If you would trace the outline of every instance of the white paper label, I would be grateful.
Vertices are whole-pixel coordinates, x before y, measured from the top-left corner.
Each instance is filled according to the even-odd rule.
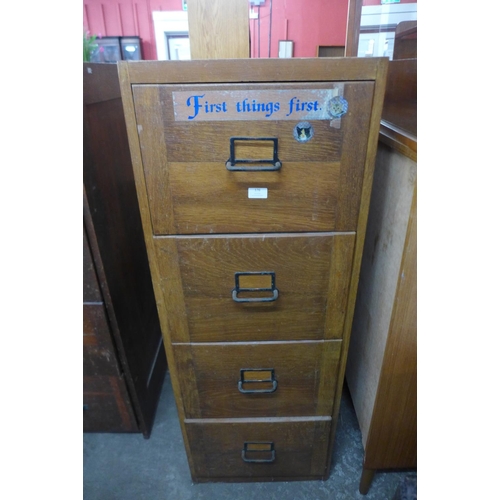
[[[266,188],[248,188],[248,198],[259,199],[267,199],[268,195],[268,189]]]

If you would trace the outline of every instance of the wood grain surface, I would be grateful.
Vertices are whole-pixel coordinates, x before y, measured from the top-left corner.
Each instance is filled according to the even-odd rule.
[[[331,126],[329,120],[311,120],[315,135],[309,142],[299,143],[294,136],[294,122],[282,121],[206,122],[188,123],[175,121],[172,99],[173,86],[134,86],[134,99],[141,147],[144,172],[155,234],[170,234],[311,231],[354,231],[356,227],[363,175],[373,87],[372,82],[357,82],[344,85],[344,96],[349,103],[349,113],[342,118],[342,127],[338,129]],[[230,156],[230,138],[239,136],[254,137],[276,137],[278,141],[278,156],[282,164],[281,170],[273,172],[232,172],[227,170],[226,163]],[[248,198],[248,187],[268,188],[268,196],[265,200]],[[224,86],[224,88],[252,89],[277,88],[267,85]],[[296,88],[331,88],[331,84],[297,84]],[[191,86],[192,90],[200,92],[210,87]],[[250,148],[243,147],[239,154],[244,158]]]
[[[123,390],[128,390],[131,403],[130,420],[137,421],[145,437],[149,437],[154,420],[157,405],[166,370],[166,361],[163,351],[162,338],[140,216],[119,81],[116,65],[83,63],[83,198],[84,226],[88,241],[88,253],[84,246],[84,266],[88,269],[90,260],[96,276],[87,279],[97,279],[104,312],[104,305],[108,324],[108,334],[112,346],[105,351],[111,363],[117,363],[121,369]],[[84,301],[96,296],[96,284],[94,280],[93,294],[84,293]],[[84,359],[88,352],[84,347]],[[100,431],[98,424],[93,430]],[[102,408],[105,417],[106,408]],[[83,418],[90,415],[90,410]]]
[[[326,341],[312,342],[299,342],[225,343],[191,344],[175,344],[174,348],[178,371],[186,375],[181,381],[186,418],[216,418],[302,416],[330,415],[332,410],[341,341]],[[276,383],[276,391],[268,393],[242,393],[238,388],[241,369],[273,369]],[[271,384],[254,382],[243,385],[243,390],[270,389]],[[196,404],[192,400],[192,393],[196,393]]]
[[[215,420],[202,419],[186,421],[187,433],[193,450],[196,476],[200,478],[210,478],[214,480],[223,473],[226,478],[235,477],[240,478],[285,477],[322,476],[325,471],[325,458],[328,446],[329,417],[313,419],[298,418],[278,419]],[[242,458],[244,442],[272,442],[275,449],[275,460],[271,463],[246,463]]]
[[[381,143],[378,150],[368,228],[359,285],[359,291],[347,368],[347,380],[360,425],[365,453],[360,491],[367,493],[376,469],[416,468],[417,463],[417,233],[417,165],[404,154]]]
[[[83,372],[84,376],[116,376],[120,374],[120,369],[106,315],[104,304],[89,304],[87,303],[83,305]]]
[[[267,82],[285,82],[358,81],[374,81],[380,78],[380,69],[386,65],[387,58],[367,58],[349,57],[347,58],[303,58],[298,64],[296,59],[250,59],[243,61],[236,59],[232,59],[181,61],[152,61],[118,62],[118,66],[127,67],[128,77],[128,84],[160,84],[173,83],[177,84],[201,82],[218,83]]]
[[[140,429],[133,412],[133,407],[123,375],[118,374],[110,375],[84,375],[83,380],[84,407],[83,414],[83,432],[139,432]]]
[[[253,481],[328,478],[366,227],[388,60],[379,58],[320,58],[298,60],[227,60],[130,63],[118,63],[143,226],[175,396],[193,481]],[[350,110],[335,124],[323,119],[312,122],[315,134],[309,142],[298,143],[293,136],[292,122],[269,119],[242,121],[183,122],[175,119],[172,92],[226,92],[230,89],[331,88],[340,85]],[[230,137],[277,137],[281,169],[276,172],[228,172],[225,165],[230,155]],[[276,301],[240,303],[233,300],[236,273],[275,272]],[[235,386],[241,363],[249,352],[247,369],[274,370],[278,381],[276,393],[251,395],[253,404]],[[277,459],[264,465],[242,461],[243,443],[254,441],[273,442]],[[258,158],[269,155],[269,148],[248,144],[237,150],[238,157]],[[268,198],[248,199],[248,187],[268,188]],[[259,285],[254,277],[241,286],[268,286],[269,278],[262,278]],[[269,296],[269,291],[251,292],[253,298]],[[317,412],[304,417],[312,406]],[[280,400],[283,387],[289,395]],[[303,375],[295,385],[295,374]]]
[[[247,0],[213,0],[209,2],[202,0],[188,0],[188,19],[191,60],[205,59],[250,58],[249,6]]]
[[[318,233],[306,234],[280,234],[189,237],[164,237],[155,239],[156,257],[159,266],[160,282],[164,291],[167,316],[172,323],[171,336],[173,342],[299,340],[333,338],[342,332],[345,312],[342,308],[348,291],[349,275],[343,271],[350,266],[355,236],[351,234]],[[235,287],[235,272],[274,271],[279,295],[275,302],[238,303],[233,300],[232,291]],[[269,296],[268,292],[262,292],[263,297]],[[347,244],[347,252],[341,244]],[[331,274],[336,278],[330,282]]]
[[[85,230],[85,226],[83,226],[83,302],[102,302],[102,297],[95,269],[95,266],[93,262],[88,240],[87,234]]]
[[[367,440],[365,462],[365,466],[373,469],[402,468],[413,468],[417,466],[417,198],[415,185],[405,243],[405,251],[401,262],[400,275],[389,332],[375,404],[376,410],[373,415]]]
[[[364,173],[362,183],[356,235],[356,241],[351,271],[351,281],[345,318],[343,336],[343,345],[340,363],[337,393],[332,414],[331,439],[330,444],[332,448],[335,434],[340,404],[340,396],[343,386],[354,313],[362,258],[372,190],[375,161],[377,150],[381,116],[386,85],[388,59],[380,59],[377,68],[377,73],[375,77],[375,87],[372,104],[370,123],[370,129],[368,134]],[[328,470],[332,455],[328,454]]]

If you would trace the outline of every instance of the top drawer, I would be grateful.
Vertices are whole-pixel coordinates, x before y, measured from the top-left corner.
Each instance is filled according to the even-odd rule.
[[[134,102],[142,159],[154,234],[201,234],[216,233],[322,231],[356,231],[363,178],[374,87],[374,82],[325,83],[170,85],[165,84],[133,85]]]

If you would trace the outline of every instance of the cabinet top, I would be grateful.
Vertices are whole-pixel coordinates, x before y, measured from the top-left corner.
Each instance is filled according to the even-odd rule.
[[[131,84],[191,83],[222,83],[267,82],[346,81],[385,80],[388,66],[388,58],[306,58],[286,59],[225,59],[178,61],[118,61],[119,77],[126,80]]]

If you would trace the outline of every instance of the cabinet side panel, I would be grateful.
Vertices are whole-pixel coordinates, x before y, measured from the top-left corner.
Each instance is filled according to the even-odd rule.
[[[136,187],[143,232],[143,236],[146,247],[149,263],[154,292],[169,369],[183,436],[191,471],[193,470],[193,463],[184,423],[184,413],[179,382],[179,375],[175,363],[171,342],[169,324],[161,285],[152,232],[152,226],[144,173],[133,98],[128,63],[118,62],[118,70],[122,99],[133,170],[134,179]]]
[[[417,466],[417,233],[416,185],[409,223],[403,259],[399,275],[399,279],[380,381],[374,408],[374,415],[367,440],[365,466],[372,469],[404,467],[412,468]]]
[[[378,386],[391,318],[410,210],[417,164],[380,143],[377,156],[370,210],[361,270],[346,373],[347,380],[362,433],[363,442],[365,446],[368,433]]]
[[[343,334],[343,341],[337,388],[332,415],[332,426],[330,444],[331,449],[336,430],[338,416],[350,342],[360,271],[364,245],[372,187],[380,124],[380,120],[386,83],[387,69],[387,59],[380,59],[377,64],[377,72],[370,116],[370,125],[368,134],[366,154],[364,161],[364,172],[361,187],[361,199],[358,213],[356,239],[351,275],[348,303]],[[331,452],[329,456],[331,461]]]
[[[356,107],[355,113],[349,121],[349,128],[344,131],[344,142],[342,148],[342,153],[340,179],[340,185],[348,187],[341,192],[337,201],[339,218],[336,228],[340,231],[352,230],[352,221],[358,221],[359,212],[364,180],[368,145],[370,118],[372,114],[375,83],[366,83],[362,85],[346,85],[344,95],[348,102],[355,103]]]

